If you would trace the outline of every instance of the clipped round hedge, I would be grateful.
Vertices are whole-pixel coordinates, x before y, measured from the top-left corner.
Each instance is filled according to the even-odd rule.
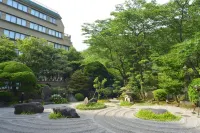
[[[178,121],[182,118],[179,116],[173,115],[173,114],[167,111],[167,112],[161,114],[157,114],[151,111],[151,110],[142,109],[138,111],[135,116],[142,119],[147,120],[162,121]]]
[[[83,101],[84,99],[84,95],[80,93],[76,93],[78,94],[75,94],[75,98],[79,101]]]
[[[106,108],[106,105],[103,103],[89,103],[87,104],[80,104],[76,106],[76,109],[83,110],[96,110]]]
[[[164,89],[158,89],[154,91],[153,90],[153,94],[154,98],[158,101],[162,101],[166,100],[167,94],[166,90]]]

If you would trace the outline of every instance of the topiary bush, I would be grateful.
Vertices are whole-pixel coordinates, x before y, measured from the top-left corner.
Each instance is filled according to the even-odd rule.
[[[200,88],[200,78],[196,78],[198,79],[195,79],[191,82],[189,86],[188,93],[189,99],[192,103],[197,104],[199,97],[197,89]]]
[[[0,94],[0,101],[5,102],[11,102],[12,101],[12,97],[13,97],[12,93],[7,91],[1,91]]]
[[[51,96],[51,101],[55,103],[56,104],[62,104],[67,103],[67,100],[59,95],[60,94],[55,94]]]
[[[154,98],[158,101],[162,101],[166,100],[167,94],[166,90],[164,89],[158,89],[154,91],[153,90],[153,94]]]
[[[79,101],[83,101],[84,99],[84,95],[80,93],[76,93],[78,94],[75,94],[75,98]]]

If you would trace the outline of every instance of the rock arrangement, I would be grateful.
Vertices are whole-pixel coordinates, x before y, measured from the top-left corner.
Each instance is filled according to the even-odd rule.
[[[30,113],[34,113],[32,114],[39,113],[43,113],[44,109],[44,108],[41,103],[37,102],[33,102],[31,103],[27,103],[17,104],[13,107],[15,108],[14,114]]]
[[[145,108],[140,110],[147,110],[151,111],[156,114],[163,114],[169,111],[165,109],[157,109],[149,108]]]
[[[74,108],[68,107],[62,106],[64,107],[59,107],[53,108],[53,112],[56,113],[61,113],[62,116],[70,118],[80,118],[80,116],[79,116]]]
[[[85,97],[84,102],[85,105],[87,105],[89,101],[87,97]]]

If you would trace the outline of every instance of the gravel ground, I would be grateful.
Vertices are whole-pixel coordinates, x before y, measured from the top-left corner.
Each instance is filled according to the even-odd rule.
[[[56,107],[62,106],[64,105],[44,105],[45,109],[44,113],[40,114],[30,115],[14,115],[14,108],[0,108],[0,133],[200,133],[200,118],[197,118],[197,114],[192,114],[190,110],[182,109],[177,107],[165,106],[150,106],[150,108],[162,109],[166,109],[175,114],[183,116],[181,120],[177,122],[159,122],[142,120],[135,117],[134,118],[134,114],[141,108],[149,108],[149,106],[133,106],[129,108],[124,107],[120,107],[116,104],[110,103],[106,109],[91,111],[82,111],[76,110],[81,117],[82,118],[72,118],[56,120],[52,120],[48,119],[48,114],[52,111],[51,108]],[[74,107],[77,103],[67,104],[65,106],[69,106]]]

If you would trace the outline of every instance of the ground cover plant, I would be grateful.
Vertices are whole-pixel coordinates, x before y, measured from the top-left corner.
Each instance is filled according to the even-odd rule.
[[[106,105],[103,103],[97,103],[99,102],[95,103],[81,104],[77,105],[76,108],[80,110],[94,110],[106,108]]]
[[[134,104],[127,101],[120,101],[120,106],[132,106]]]

